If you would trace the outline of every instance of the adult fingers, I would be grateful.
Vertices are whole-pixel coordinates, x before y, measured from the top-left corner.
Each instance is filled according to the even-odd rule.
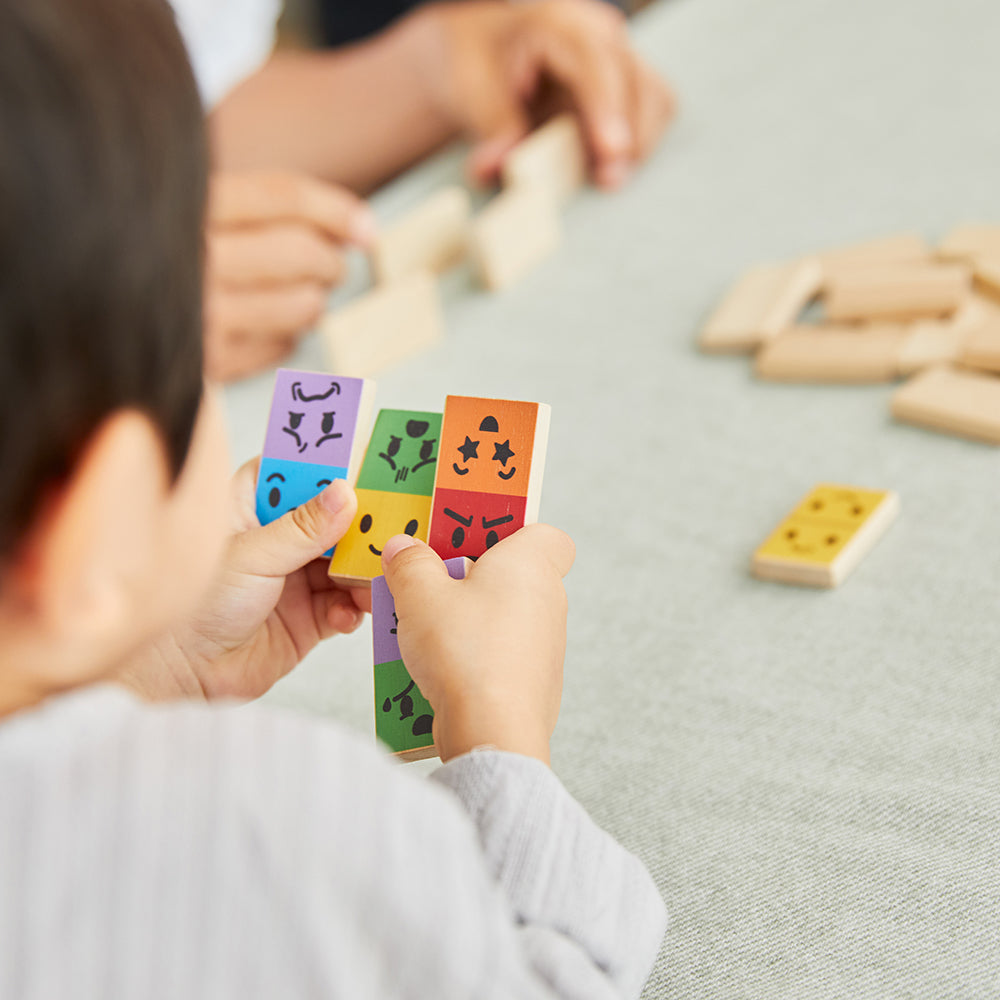
[[[300,282],[312,282],[329,287],[342,282],[345,271],[344,254],[338,246],[316,230],[300,223],[283,222],[264,226],[218,229],[210,231],[208,242],[208,269],[212,280],[227,286],[253,287]]]
[[[677,106],[674,92],[662,77],[637,57],[633,57],[632,68],[634,103],[635,152],[638,160],[644,160],[651,154],[665,130],[676,116]]]
[[[356,512],[357,502],[353,491],[344,480],[337,479],[315,497],[269,524],[245,531],[234,539],[230,565],[235,571],[263,577],[284,577],[320,557],[341,539],[351,525]]]
[[[248,171],[244,172],[217,172],[212,176],[209,204],[209,223],[221,226],[239,226],[282,221],[305,221],[336,240],[369,247],[377,234],[374,216],[364,201],[345,188],[328,184],[303,174],[286,171]]]
[[[233,335],[272,339],[293,337],[312,327],[325,311],[328,293],[324,287],[314,282],[297,282],[266,289],[231,289],[213,286],[206,297],[206,323],[210,336]]]
[[[210,333],[205,342],[204,361],[205,369],[210,378],[222,382],[228,382],[245,377],[275,365],[286,357],[295,349],[297,342],[296,337],[278,336],[272,338],[262,337],[253,337],[243,334]]]

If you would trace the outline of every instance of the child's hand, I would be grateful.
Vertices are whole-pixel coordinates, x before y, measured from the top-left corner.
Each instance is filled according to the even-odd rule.
[[[343,480],[336,480],[314,499],[265,526],[260,526],[255,513],[254,490],[259,458],[241,467],[234,479],[235,529],[212,587],[192,619],[179,624],[129,663],[119,678],[149,699],[186,696],[251,698],[261,695],[295,666],[321,639],[357,629],[370,605],[370,594],[363,590],[346,590],[333,584],[326,572],[330,561],[321,555],[344,536],[356,513],[356,496]]]
[[[407,669],[434,710],[434,740],[443,762],[483,744],[549,761],[549,742],[559,712],[566,636],[566,598],[561,579],[571,567],[576,550],[570,537],[548,525],[528,525],[486,551],[461,582],[450,578],[440,558],[426,545],[407,536],[396,536],[385,545],[382,561],[398,619],[398,641]]]

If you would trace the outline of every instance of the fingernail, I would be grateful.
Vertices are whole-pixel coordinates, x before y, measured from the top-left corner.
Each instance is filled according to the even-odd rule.
[[[419,543],[409,535],[402,534],[393,536],[385,543],[382,552],[382,563],[384,567],[389,565],[398,553],[404,549],[414,546]]]
[[[377,235],[378,228],[374,214],[367,205],[362,205],[357,209],[351,222],[349,232],[351,241],[359,246],[367,248],[373,243]]]
[[[601,144],[609,154],[619,154],[627,152],[631,148],[632,138],[631,130],[628,123],[622,116],[612,116],[599,121],[597,128]]]
[[[345,481],[337,478],[318,495],[322,504],[330,513],[337,513],[344,507],[348,500],[349,490]]]

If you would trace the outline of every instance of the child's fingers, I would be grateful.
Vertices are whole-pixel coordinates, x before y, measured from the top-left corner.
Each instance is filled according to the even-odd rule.
[[[336,480],[315,497],[269,524],[246,531],[234,538],[230,564],[236,572],[268,577],[282,577],[294,572],[320,556],[339,541],[350,527],[356,512],[357,502],[354,493],[344,480]]]
[[[425,601],[432,604],[435,591],[442,586],[453,583],[441,558],[425,543],[406,535],[396,535],[389,539],[383,547],[382,566],[390,592],[398,610],[408,606],[410,602]]]
[[[343,251],[327,237],[306,225],[282,222],[266,226],[220,230],[209,235],[208,254],[210,273],[214,279],[230,285],[255,287],[261,285],[295,282],[314,282],[326,286],[333,286],[344,279],[345,264]]]
[[[482,556],[473,571],[501,562],[524,565],[540,559],[552,566],[560,577],[564,577],[572,567],[575,557],[575,545],[568,534],[550,525],[544,524],[533,524],[525,526],[499,542]]]

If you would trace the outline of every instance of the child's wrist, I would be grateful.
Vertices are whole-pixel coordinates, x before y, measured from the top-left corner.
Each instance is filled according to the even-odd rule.
[[[514,709],[504,712],[497,712],[460,704],[435,712],[435,738],[439,754],[443,762],[484,747],[533,757],[548,765],[550,761],[550,734],[546,726],[537,721],[524,718]]]

